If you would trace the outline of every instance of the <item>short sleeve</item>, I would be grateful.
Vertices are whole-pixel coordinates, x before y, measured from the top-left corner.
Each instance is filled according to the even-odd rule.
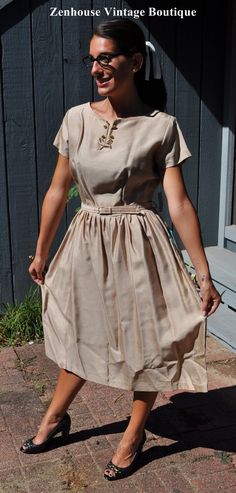
[[[68,120],[68,111],[67,111],[64,117],[61,125],[55,138],[53,142],[53,145],[57,147],[59,153],[68,158],[69,156],[69,141]]]
[[[182,132],[177,121],[175,117],[170,116],[170,120],[167,127],[163,140],[156,153],[156,162],[160,168],[165,168],[172,167],[184,162],[186,159],[192,155],[188,148],[183,136]]]

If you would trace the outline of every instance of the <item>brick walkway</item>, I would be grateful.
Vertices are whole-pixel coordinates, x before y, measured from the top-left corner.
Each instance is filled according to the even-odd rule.
[[[211,337],[207,337],[208,352],[209,394],[179,393],[160,393],[158,397],[146,427],[147,438],[137,471],[129,478],[111,483],[103,479],[103,467],[110,458],[126,426],[132,402],[132,393],[87,382],[72,404],[69,410],[72,420],[72,427],[68,443],[61,447],[60,436],[53,439],[50,451],[36,455],[26,455],[19,451],[19,447],[25,439],[34,435],[45,409],[50,401],[58,372],[57,366],[44,356],[44,346],[35,344],[17,348],[6,348],[0,352],[0,493],[61,493],[67,491],[74,493],[85,491],[89,493],[117,492],[142,493],[154,492],[163,493],[215,493],[219,491],[226,493],[236,493],[236,354],[228,351]]]

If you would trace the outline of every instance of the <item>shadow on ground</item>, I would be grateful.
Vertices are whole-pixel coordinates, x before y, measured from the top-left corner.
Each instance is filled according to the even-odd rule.
[[[169,403],[160,406],[151,412],[146,426],[146,430],[159,437],[163,437],[174,441],[171,445],[162,446],[158,445],[149,449],[143,454],[144,458],[144,463],[166,456],[193,449],[198,447],[229,452],[236,452],[236,386],[230,387],[210,391],[206,394],[198,393],[194,394],[188,393],[180,393],[171,397]],[[122,433],[126,429],[129,416],[127,416],[127,420],[122,420],[113,422],[97,427],[73,433],[71,433],[67,441],[68,444],[85,441],[92,437],[100,437],[104,435],[109,435]],[[60,447],[64,443],[60,437],[56,437],[51,443],[49,450]]]

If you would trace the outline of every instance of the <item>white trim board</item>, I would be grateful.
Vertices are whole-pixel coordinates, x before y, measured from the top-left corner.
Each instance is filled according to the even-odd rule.
[[[218,246],[224,247],[225,235],[225,226],[230,225],[231,217],[232,202],[233,182],[234,151],[234,142],[235,140],[233,132],[228,128],[222,128],[222,142],[221,165],[221,175],[220,196],[219,219],[218,242]]]
[[[225,227],[230,226],[231,222],[233,187],[234,160],[235,138],[236,100],[235,85],[236,87],[236,67],[235,60],[236,38],[236,6],[235,2],[232,2],[229,11],[227,30],[228,34],[225,53],[225,68],[224,101],[224,105],[222,135],[221,169],[220,197],[219,216],[218,245],[224,248],[225,242]]]

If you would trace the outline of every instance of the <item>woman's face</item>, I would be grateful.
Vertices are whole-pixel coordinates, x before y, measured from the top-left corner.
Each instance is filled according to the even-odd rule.
[[[117,95],[121,95],[134,87],[134,74],[137,70],[142,62],[142,55],[138,53],[128,57],[122,54],[112,58],[108,66],[105,67],[100,65],[97,61],[94,62],[91,70],[91,74],[96,81],[98,92],[101,96]],[[95,58],[102,54],[115,53],[120,52],[116,44],[113,40],[108,39],[94,35],[91,40],[89,54]]]

